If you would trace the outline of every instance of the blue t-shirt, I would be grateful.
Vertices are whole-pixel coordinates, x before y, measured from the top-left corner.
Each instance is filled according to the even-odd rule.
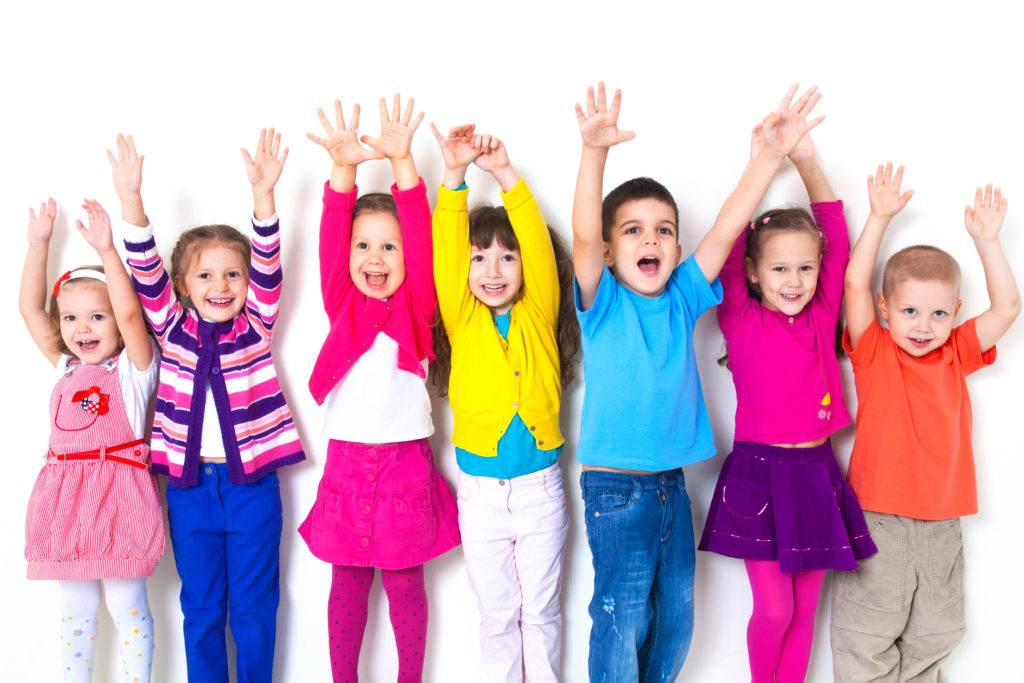
[[[648,299],[628,289],[605,267],[592,306],[586,311],[581,310],[578,282],[575,287],[575,305],[581,328],[585,387],[577,455],[581,464],[634,470],[663,471],[694,463],[715,454],[715,446],[697,370],[692,336],[697,317],[722,300],[722,287],[717,278],[709,285],[692,255],[672,273],[661,296]]]
[[[456,452],[457,463],[461,470],[469,475],[508,479],[539,471],[548,467],[556,462],[563,449],[562,445],[548,451],[537,448],[536,439],[517,412],[497,444],[497,457],[483,457],[457,447]],[[511,317],[509,312],[494,317],[495,325],[502,338],[507,340]]]

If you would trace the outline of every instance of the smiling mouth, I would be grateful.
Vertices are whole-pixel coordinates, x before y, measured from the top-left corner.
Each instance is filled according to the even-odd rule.
[[[913,337],[909,338],[908,337],[910,344],[917,348],[923,348],[929,345],[932,339],[916,338],[911,338]]]
[[[89,353],[96,350],[100,343],[98,339],[96,340],[88,340],[75,342],[80,350],[84,353]]]
[[[364,272],[364,278],[366,283],[370,288],[377,289],[384,287],[386,285],[388,277],[388,273],[378,272]]]
[[[483,290],[486,294],[496,296],[504,293],[507,288],[507,284],[485,284],[481,286]]]
[[[226,298],[207,298],[206,301],[208,304],[214,307],[226,307],[231,305],[234,300],[233,296]]]
[[[637,265],[641,273],[648,276],[653,276],[657,274],[660,268],[660,259],[653,256],[645,256],[638,261]]]
[[[802,294],[790,294],[780,293],[780,297],[785,301],[790,302],[797,302],[802,298]]]

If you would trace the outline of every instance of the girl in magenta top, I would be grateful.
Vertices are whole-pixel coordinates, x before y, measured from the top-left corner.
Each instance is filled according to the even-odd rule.
[[[411,153],[411,139],[424,114],[412,118],[413,99],[402,112],[397,94],[391,115],[381,99],[381,136],[359,136],[359,108],[356,104],[346,126],[340,102],[335,102],[335,125],[318,109],[327,138],[308,136],[328,151],[334,164],[324,191],[319,248],[323,301],[331,326],[308,385],[317,403],[326,403],[324,434],[329,440],[324,472],[313,508],[298,530],[315,556],[334,565],[327,614],[332,676],[336,683],[358,680],[358,662],[375,568],[380,568],[399,655],[399,682],[421,681],[426,638],[427,606],[423,564],[460,543],[455,499],[435,467],[428,438],[433,432],[430,400],[424,383],[427,363],[434,358],[431,328],[437,305],[432,272],[431,217],[424,183],[417,173]],[[356,169],[365,160],[389,158],[396,179],[390,194],[369,193],[357,198]]]
[[[859,506],[832,453],[828,435],[852,422],[845,407],[836,352],[836,328],[842,308],[843,278],[849,255],[849,239],[842,209],[815,158],[812,140],[806,134],[790,154],[810,197],[813,216],[802,209],[775,209],[759,215],[735,244],[721,272],[723,299],[717,312],[737,393],[735,445],[722,467],[699,548],[745,560],[754,606],[747,634],[752,681],[803,681],[807,668],[821,583],[826,569],[855,570],[857,560],[875,553]],[[760,127],[754,129],[752,147],[755,154],[762,144]]]

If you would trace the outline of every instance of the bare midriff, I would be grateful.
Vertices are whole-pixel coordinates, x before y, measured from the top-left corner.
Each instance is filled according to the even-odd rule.
[[[812,441],[788,444],[765,444],[774,447],[791,448],[809,448],[818,446],[828,441],[828,436],[820,439]]]

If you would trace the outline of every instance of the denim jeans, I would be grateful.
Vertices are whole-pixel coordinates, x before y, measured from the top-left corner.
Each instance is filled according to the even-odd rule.
[[[276,615],[279,599],[279,548],[282,526],[282,506],[277,475],[271,473],[250,484],[229,483],[226,464],[200,463],[198,485],[184,488],[168,486],[167,496],[170,531],[178,571],[182,584],[180,599],[183,613],[187,671],[189,683],[229,683],[225,629],[230,611],[230,625],[237,648],[237,679],[239,683],[271,683],[276,633]]]
[[[693,593],[695,550],[690,503],[681,469],[643,476],[586,469],[581,476],[588,543],[593,557],[595,584],[589,611],[593,623],[590,637],[589,672],[591,683],[674,681],[687,655],[693,631]]]

